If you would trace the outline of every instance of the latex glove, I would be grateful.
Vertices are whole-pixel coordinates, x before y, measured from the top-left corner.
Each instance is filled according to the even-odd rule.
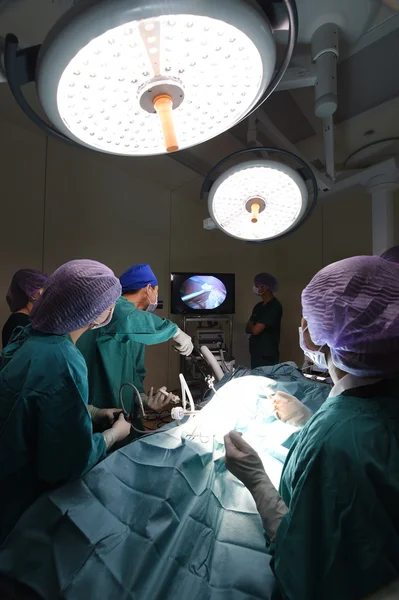
[[[148,400],[148,405],[151,409],[159,412],[160,411],[165,410],[163,409],[175,400],[172,399],[176,397],[171,393],[167,393],[167,388],[164,386],[157,391],[154,396],[154,390],[152,386]],[[166,392],[166,396],[164,393],[162,392]]]
[[[192,353],[194,348],[191,337],[184,332],[180,329],[178,329],[176,334],[173,337],[177,344],[176,348],[182,356],[188,356]]]
[[[96,407],[92,405],[88,405],[88,409],[92,419],[93,423],[100,426],[102,425],[104,429],[106,429],[114,424],[115,420],[115,413],[119,413],[122,412],[122,409],[108,408],[110,409],[103,409]]]
[[[282,391],[278,391],[270,397],[273,401],[273,409],[276,415],[282,422],[299,427],[302,427],[309,421],[313,414],[304,404],[295,397]]]
[[[235,431],[232,431],[224,437],[226,452],[225,462],[228,470],[240,480],[250,491],[255,501],[257,508],[262,520],[265,533],[270,541],[274,541],[277,531],[279,525],[288,510],[284,502],[271,482],[264,469],[261,459],[254,449],[242,438],[241,434]]]
[[[103,434],[105,441],[107,450],[111,448],[115,443],[123,441],[131,432],[131,428],[130,424],[125,419],[122,411],[119,418],[116,420],[111,429],[106,430]]]
[[[264,469],[262,461],[256,451],[244,440],[239,432],[232,431],[224,437],[225,448],[226,450],[225,462],[227,469],[251,491],[255,486],[267,476]]]

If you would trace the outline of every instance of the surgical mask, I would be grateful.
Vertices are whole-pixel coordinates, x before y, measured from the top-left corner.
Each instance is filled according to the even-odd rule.
[[[33,297],[33,296],[29,298],[30,302],[34,303],[38,301],[41,296],[43,292],[44,291],[39,291],[39,295],[37,297]]]
[[[111,308],[113,309],[110,309],[108,317],[101,323],[97,323],[95,320],[92,324],[90,328],[92,330],[94,330],[103,327],[107,325],[111,322],[113,315],[114,311],[114,307]]]
[[[326,357],[325,353],[321,351],[322,345],[317,351],[309,349],[306,344],[303,334],[307,327],[303,331],[301,326],[299,328],[299,340],[300,346],[306,356],[313,362],[315,366],[322,370],[328,370],[328,366]]]
[[[262,295],[259,291],[257,286],[253,286],[253,291],[255,295],[260,296]]]
[[[154,312],[157,308],[158,304],[158,295],[156,295],[155,298],[155,302],[149,304],[146,310],[146,311],[150,312]]]

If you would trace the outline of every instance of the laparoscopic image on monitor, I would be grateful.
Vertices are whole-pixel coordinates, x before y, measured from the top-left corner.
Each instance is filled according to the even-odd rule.
[[[172,312],[177,314],[196,313],[207,313],[230,314],[234,312],[234,275],[230,274],[202,274],[176,273],[172,275]]]
[[[222,281],[212,276],[193,276],[186,280],[182,285],[180,290],[181,300],[190,308],[195,310],[200,309],[213,310],[219,307],[226,300],[227,291],[225,286]]]

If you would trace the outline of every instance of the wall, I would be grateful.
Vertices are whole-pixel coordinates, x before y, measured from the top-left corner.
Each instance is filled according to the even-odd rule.
[[[158,276],[161,289],[166,289],[169,266],[168,248],[169,244],[169,228],[170,196],[169,191],[155,181],[157,177],[138,178],[138,169],[127,171],[121,169],[114,157],[108,157],[67,146],[50,139],[48,157],[45,220],[44,255],[44,270],[50,273],[61,264],[74,258],[88,257],[107,264],[119,275],[134,263],[149,262]],[[167,380],[168,345],[151,349],[148,354],[149,380],[163,386]]]
[[[235,325],[235,355],[238,363],[249,364],[245,325],[256,299],[252,292],[252,278],[255,273],[265,270],[274,273],[280,281],[279,297],[284,307],[284,316],[281,347],[282,359],[303,360],[298,345],[298,327],[300,320],[300,292],[315,273],[325,264],[354,254],[371,253],[371,200],[363,190],[355,190],[320,203],[309,221],[293,235],[270,244],[252,245],[233,240],[218,231],[208,232],[202,229],[202,221],[207,215],[206,203],[199,201],[200,178],[168,157],[129,160],[106,156],[71,147],[53,140],[48,140],[34,128],[3,122],[0,126],[2,142],[0,152],[2,235],[0,239],[0,297],[4,298],[13,272],[20,267],[44,268],[48,273],[67,260],[79,257],[88,257],[105,262],[118,274],[135,262],[150,262],[158,276],[165,307],[161,314],[167,316],[169,309],[169,275],[171,271],[198,270],[236,272],[237,294]],[[178,371],[178,356],[165,344],[151,349],[147,352],[148,385],[175,385]],[[7,316],[7,306],[2,300],[0,315],[2,322]]]
[[[132,160],[103,155],[80,149],[48,139],[28,123],[20,124],[11,119],[8,123],[0,121],[0,172],[2,185],[0,198],[2,230],[0,238],[0,322],[4,323],[9,313],[5,297],[12,275],[17,269],[27,267],[42,269],[49,274],[67,260],[84,257],[99,260],[109,265],[118,275],[134,263],[150,262],[159,279],[161,290],[169,288],[170,187],[183,184],[197,175],[166,157]],[[165,344],[148,350],[148,381],[158,386],[167,384],[169,344]],[[164,292],[165,308],[160,314],[167,317],[169,308],[169,294]]]
[[[0,200],[1,230],[0,243],[0,318],[2,323],[8,317],[8,308],[4,300],[13,273],[20,268],[27,267],[41,269],[43,258],[43,247],[45,171],[45,137],[17,127],[9,123],[0,122],[0,179],[1,183]]]

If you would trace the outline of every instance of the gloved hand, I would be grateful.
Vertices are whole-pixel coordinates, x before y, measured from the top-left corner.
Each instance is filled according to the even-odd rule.
[[[92,405],[88,405],[88,409],[91,416],[92,420],[99,428],[106,429],[110,427],[114,424],[115,420],[115,413],[119,413],[123,410],[114,408],[104,409],[96,407]]]
[[[232,431],[224,437],[225,448],[226,450],[225,462],[227,469],[251,491],[255,486],[267,476],[260,458],[256,451],[243,439],[240,432]]]
[[[150,394],[148,400],[148,405],[151,409],[159,412],[163,410],[167,406],[172,403],[174,395],[171,393],[167,393],[167,388],[164,386],[158,390],[154,396],[154,389],[155,388],[151,387]],[[166,395],[162,392],[166,392]]]
[[[179,328],[173,338],[176,341],[177,345],[176,347],[180,354],[184,356],[188,356],[192,353],[194,348],[191,337],[184,332]]]
[[[271,482],[264,469],[261,459],[254,449],[242,438],[241,434],[235,431],[232,431],[224,437],[226,452],[225,462],[228,470],[240,480],[250,491],[255,501],[257,508],[262,520],[265,533],[270,541],[274,541],[277,531],[279,525],[288,510],[284,502]]]
[[[295,397],[287,393],[279,391],[274,394],[271,397],[273,401],[273,409],[276,415],[282,422],[299,427],[302,427],[309,421],[313,414],[304,404]]]
[[[123,441],[131,432],[131,428],[130,424],[125,419],[123,413],[121,413],[117,421],[113,424],[111,429],[106,430],[103,434],[106,444],[107,450],[111,448],[115,443]]]

